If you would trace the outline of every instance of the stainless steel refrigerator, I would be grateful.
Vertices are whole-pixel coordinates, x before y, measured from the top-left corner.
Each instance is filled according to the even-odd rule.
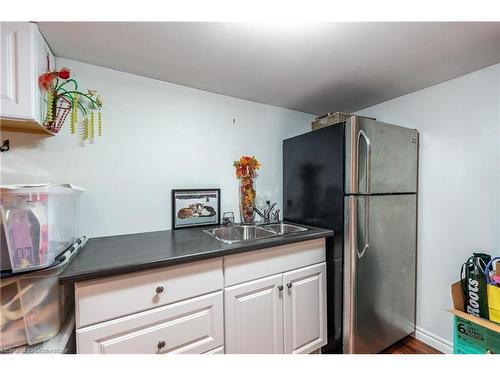
[[[414,331],[415,321],[416,244],[418,144],[417,130],[383,123],[353,115],[344,123],[331,126],[288,139],[283,142],[283,190],[284,220],[333,229],[336,233],[327,243],[328,344],[322,350],[326,353],[377,353]]]

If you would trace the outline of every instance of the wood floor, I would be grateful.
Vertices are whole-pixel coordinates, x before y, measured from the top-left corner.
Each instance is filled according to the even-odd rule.
[[[434,348],[418,340],[411,336],[407,336],[407,337],[394,344],[380,353],[384,354],[442,354],[441,352]]]

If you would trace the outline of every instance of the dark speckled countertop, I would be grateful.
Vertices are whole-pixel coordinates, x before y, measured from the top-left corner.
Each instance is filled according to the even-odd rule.
[[[272,247],[302,241],[333,236],[335,232],[331,230],[301,225],[309,229],[308,231],[272,237],[263,239],[226,244],[214,238],[199,228],[173,230],[114,236],[90,239],[60,275],[60,283],[69,283],[148,269],[177,264]]]

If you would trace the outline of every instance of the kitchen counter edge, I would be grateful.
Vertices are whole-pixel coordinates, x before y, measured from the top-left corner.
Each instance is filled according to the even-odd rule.
[[[197,249],[193,249],[191,253],[179,256],[166,256],[165,258],[131,264],[116,265],[109,267],[99,268],[99,266],[92,270],[86,270],[79,272],[68,264],[69,273],[65,269],[59,276],[59,284],[66,284],[125,274],[157,268],[204,260],[212,258],[230,255],[300,242],[317,239],[331,237],[335,234],[333,230],[314,227],[300,224],[309,229],[308,231],[252,241],[229,244],[220,243],[220,248],[205,251]],[[150,234],[172,232],[173,231],[166,231],[141,233],[135,234],[144,236]],[[86,257],[85,246],[76,257]],[[133,235],[121,235],[117,236],[103,237],[108,240],[125,236],[135,236]],[[93,239],[99,241],[100,238]]]

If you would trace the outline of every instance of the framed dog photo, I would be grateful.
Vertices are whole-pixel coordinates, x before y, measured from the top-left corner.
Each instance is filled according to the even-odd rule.
[[[172,189],[172,229],[212,225],[216,225],[220,224],[220,189]]]

